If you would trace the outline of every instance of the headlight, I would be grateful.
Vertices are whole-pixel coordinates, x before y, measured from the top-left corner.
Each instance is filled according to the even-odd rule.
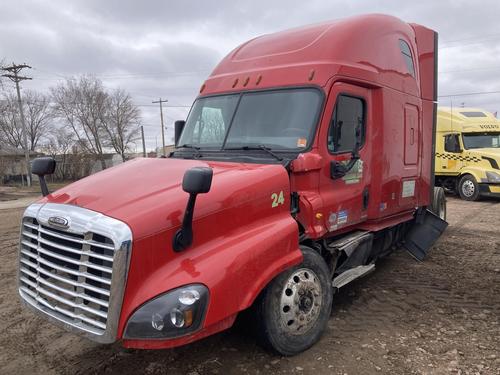
[[[500,174],[493,172],[487,171],[486,174],[487,179],[489,183],[500,183]]]
[[[199,329],[203,321],[208,303],[208,290],[205,286],[198,284],[194,284],[175,289],[159,296],[145,303],[134,312],[128,321],[125,330],[124,339],[150,339],[171,338],[181,336],[195,331]]]

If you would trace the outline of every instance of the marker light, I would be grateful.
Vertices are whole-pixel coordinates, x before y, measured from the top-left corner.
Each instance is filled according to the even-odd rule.
[[[184,313],[184,325],[185,327],[189,327],[192,325],[193,321],[193,311],[191,310],[185,310]]]
[[[126,339],[160,339],[177,337],[189,334],[201,328],[205,315],[208,304],[209,293],[207,288],[200,284],[192,284],[172,290],[146,302],[136,310],[128,320],[123,336]]]

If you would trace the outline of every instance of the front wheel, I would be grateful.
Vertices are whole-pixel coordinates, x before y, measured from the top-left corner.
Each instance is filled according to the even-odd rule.
[[[479,188],[478,184],[475,179],[472,175],[466,174],[460,180],[458,186],[459,194],[462,199],[470,201],[474,201],[478,200],[479,196]]]
[[[327,325],[331,312],[333,293],[329,269],[321,256],[315,251],[306,247],[301,247],[303,255],[303,262],[299,265],[280,274],[266,287],[259,302],[257,316],[260,327],[260,337],[263,344],[281,354],[288,356],[297,354],[309,348],[319,340]]]

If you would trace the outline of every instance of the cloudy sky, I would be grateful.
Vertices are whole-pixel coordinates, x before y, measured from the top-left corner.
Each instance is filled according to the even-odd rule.
[[[281,1],[266,0],[240,1],[235,0],[191,1],[140,1],[120,0],[52,1],[19,0],[3,1],[0,7],[0,58],[7,62],[26,63],[34,67],[29,73],[33,80],[23,82],[23,89],[46,90],[72,76],[82,74],[92,74],[101,79],[107,88],[122,88],[130,92],[142,112],[148,149],[160,143],[159,107],[150,102],[161,97],[169,101],[165,110],[168,144],[173,134],[173,120],[184,119],[202,83],[220,59],[237,45],[255,36],[301,25],[366,13],[384,13],[397,16],[406,21],[420,23],[438,31],[440,39],[439,60],[439,104],[458,106],[463,103],[467,106],[479,106],[495,112],[500,109],[500,4],[499,0],[483,1],[446,0],[392,1],[285,0]],[[455,96],[450,97],[446,95],[492,92],[499,93]]]

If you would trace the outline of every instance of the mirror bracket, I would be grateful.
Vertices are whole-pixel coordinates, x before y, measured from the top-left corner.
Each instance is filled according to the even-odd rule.
[[[192,222],[195,203],[197,194],[190,194],[186,208],[183,220],[182,227],[178,229],[174,236],[173,241],[173,248],[175,252],[179,252],[184,250],[189,247],[192,243],[193,237]]]
[[[180,252],[188,248],[193,243],[193,231],[192,226],[194,209],[197,195],[200,194],[207,193],[210,191],[213,174],[213,169],[206,167],[195,167],[186,171],[184,175],[182,187],[185,192],[189,193],[189,197],[186,208],[181,228],[177,230],[172,241],[173,250],[176,252]]]

